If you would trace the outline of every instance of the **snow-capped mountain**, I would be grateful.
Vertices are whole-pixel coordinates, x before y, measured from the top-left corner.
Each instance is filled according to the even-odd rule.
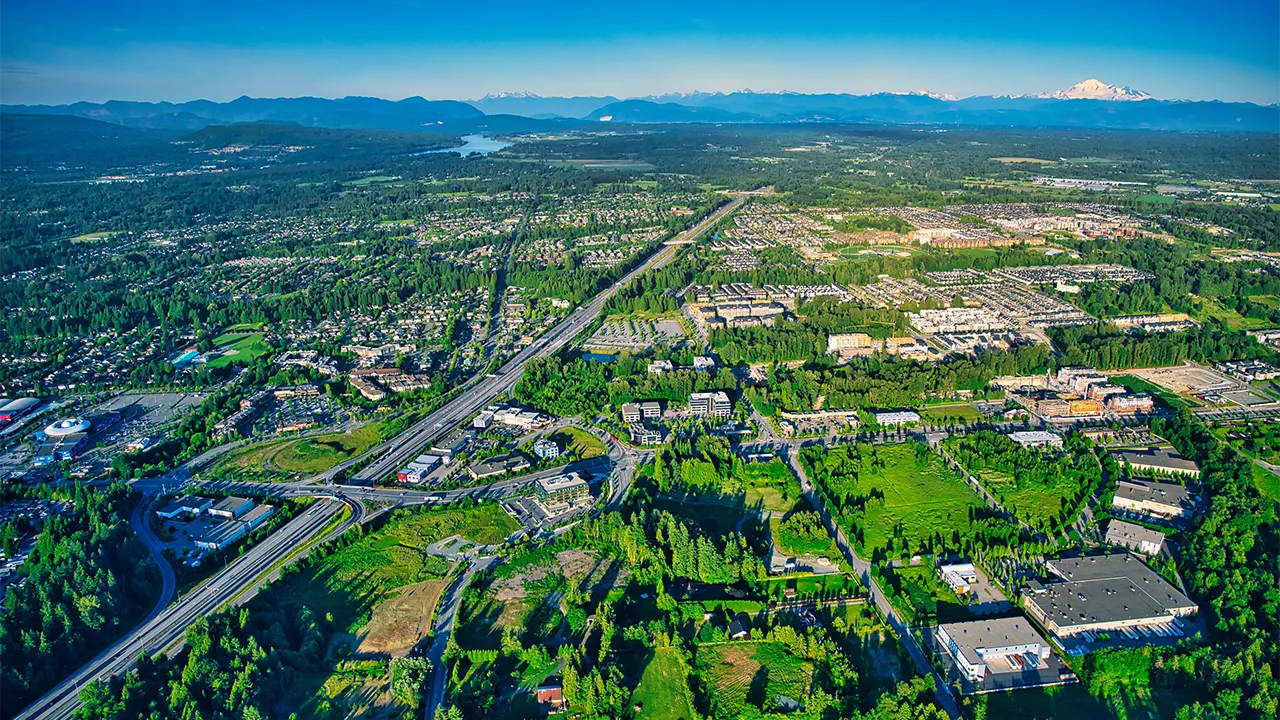
[[[1096,79],[1091,78],[1080,82],[1068,89],[1043,93],[1032,96],[1037,98],[1054,99],[1083,99],[1117,101],[1137,101],[1155,99],[1150,94],[1127,87],[1119,86],[1104,83]]]

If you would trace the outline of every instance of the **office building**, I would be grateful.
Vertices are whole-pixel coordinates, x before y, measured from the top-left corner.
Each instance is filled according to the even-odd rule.
[[[1173,483],[1156,482],[1141,480],[1119,480],[1113,497],[1112,506],[1120,509],[1161,519],[1189,518],[1196,512],[1196,501],[1191,492],[1184,486]]]
[[[689,396],[690,408],[693,414],[706,417],[731,417],[733,407],[728,395],[722,391],[712,392],[694,393]]]
[[[1148,555],[1154,555],[1159,554],[1163,547],[1165,535],[1160,532],[1135,524],[1116,519],[1112,519],[1109,524],[1105,538],[1106,543],[1119,546]]]
[[[1115,451],[1111,454],[1122,464],[1129,466],[1133,470],[1154,473],[1164,473],[1199,477],[1201,468],[1193,461],[1185,458],[1171,448],[1148,448],[1143,449]]]
[[[588,483],[576,472],[570,472],[563,475],[547,478],[539,478],[536,483],[535,494],[540,503],[547,507],[555,507],[572,504],[588,499],[590,496]]]

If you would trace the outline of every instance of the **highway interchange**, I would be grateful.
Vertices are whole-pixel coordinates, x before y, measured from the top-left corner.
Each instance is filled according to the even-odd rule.
[[[465,497],[503,497],[527,485],[536,475],[501,481],[480,487],[436,492],[406,491],[371,486],[420,452],[428,444],[461,424],[516,385],[528,360],[556,353],[596,320],[610,298],[640,275],[671,262],[681,244],[692,242],[745,202],[748,196],[741,194],[689,229],[681,233],[628,274],[586,303],[492,374],[481,379],[450,402],[386,443],[302,482],[265,487],[231,483],[226,489],[257,490],[259,494],[317,497],[316,504],[259,543],[174,604],[155,610],[152,616],[15,716],[20,720],[71,718],[80,704],[79,691],[90,683],[129,671],[141,653],[177,652],[187,627],[198,618],[215,612],[229,602],[244,602],[274,578],[288,562],[304,555],[297,550],[312,541],[346,506],[352,513],[322,540],[334,537],[369,518],[363,501],[385,502],[384,510],[397,505],[449,502]],[[165,478],[134,484],[144,494],[177,489],[189,482],[191,468],[199,465],[192,463]],[[617,507],[625,496],[630,480],[629,472],[612,472],[607,507]],[[332,485],[334,479],[371,458],[375,459],[352,475],[354,485]],[[168,564],[148,543],[162,571]],[[626,467],[634,468],[634,458],[626,458]],[[201,457],[206,460],[219,454],[212,451]]]

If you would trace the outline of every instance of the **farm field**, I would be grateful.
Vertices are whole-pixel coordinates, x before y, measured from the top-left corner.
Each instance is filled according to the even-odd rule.
[[[207,364],[209,368],[217,368],[239,363],[248,363],[260,356],[269,353],[272,349],[260,333],[251,333],[247,334],[225,334],[215,338],[213,342],[216,350],[224,354],[210,360]]]
[[[860,498],[882,493],[884,499],[868,501],[861,522],[855,522],[851,539],[868,553],[894,548],[901,549],[904,540],[914,548],[921,540],[938,537],[949,540],[955,532],[963,537],[970,534],[970,509],[987,507],[965,482],[945,466],[931,449],[918,454],[909,443],[873,446],[872,453],[860,463],[857,480],[852,482],[843,474],[831,482],[828,493],[848,492]],[[841,447],[826,453],[824,461],[835,467],[859,462],[849,456],[849,447]]]
[[[632,704],[640,709],[635,716],[639,720],[691,720],[696,717],[689,690],[688,671],[681,657],[671,648],[656,648],[652,657],[648,663],[632,696]]]
[[[807,696],[814,671],[809,663],[792,655],[784,644],[773,642],[745,642],[702,646],[698,649],[695,664],[696,670],[706,683],[712,718],[736,718],[748,712],[749,706],[770,712],[779,709],[779,698],[784,697],[799,700]]]

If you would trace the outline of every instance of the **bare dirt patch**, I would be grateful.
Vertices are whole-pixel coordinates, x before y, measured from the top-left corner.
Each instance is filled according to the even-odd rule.
[[[435,607],[445,587],[447,579],[436,579],[402,587],[397,594],[381,603],[374,609],[369,622],[361,631],[356,652],[362,655],[388,655],[392,657],[404,657],[426,632]]]

